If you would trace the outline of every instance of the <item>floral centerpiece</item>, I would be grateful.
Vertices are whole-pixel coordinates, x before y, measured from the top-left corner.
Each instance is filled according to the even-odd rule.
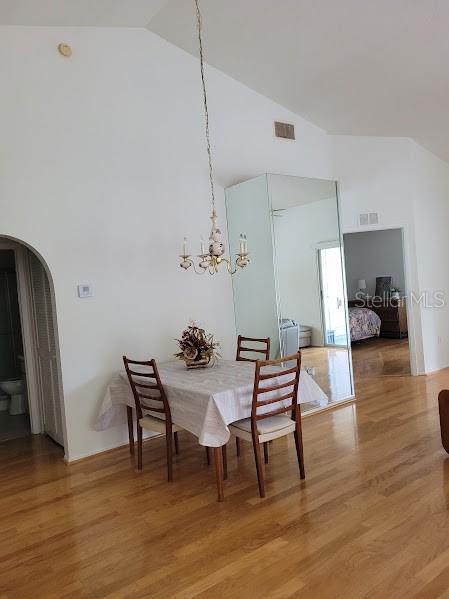
[[[216,350],[219,346],[219,343],[214,341],[213,335],[206,333],[204,329],[199,328],[194,322],[183,331],[181,339],[176,339],[181,351],[175,354],[175,357],[185,361],[187,368],[194,368],[205,367],[213,364],[219,355]]]

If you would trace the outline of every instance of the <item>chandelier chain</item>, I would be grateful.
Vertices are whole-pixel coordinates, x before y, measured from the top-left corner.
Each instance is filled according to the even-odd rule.
[[[199,4],[199,0],[195,0],[198,32],[198,41],[200,65],[202,84],[205,119],[205,130],[208,159],[212,206],[213,211],[215,214],[215,199],[214,186],[213,167],[211,147],[210,141],[209,120],[208,104],[206,86],[206,82],[204,68],[203,48],[202,39],[202,19]]]

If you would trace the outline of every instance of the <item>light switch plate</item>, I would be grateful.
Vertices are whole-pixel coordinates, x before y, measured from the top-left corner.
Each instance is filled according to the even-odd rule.
[[[78,284],[77,287],[78,293],[78,297],[81,298],[92,297],[93,293],[92,285],[88,283],[83,283],[85,284]]]

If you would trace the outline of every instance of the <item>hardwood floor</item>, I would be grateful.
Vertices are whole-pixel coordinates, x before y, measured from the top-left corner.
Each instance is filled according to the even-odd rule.
[[[31,437],[0,443],[0,598],[199,597],[303,597],[307,599],[447,597],[449,585],[449,457],[441,447],[436,396],[441,388],[449,386],[449,369],[427,377],[383,377],[359,380],[359,402],[303,420],[306,480],[300,482],[293,438],[273,441],[266,473],[266,499],[259,499],[251,445],[243,444],[242,456],[237,460],[233,443],[228,448],[229,479],[225,482],[225,503],[217,503],[213,468],[205,466],[204,453],[187,433],[180,433],[181,454],[174,458],[174,483],[166,483],[164,439],[154,439],[144,445],[144,470],[140,475],[131,464],[127,447],[67,466],[63,463],[61,450],[45,438]]]
[[[375,338],[356,343],[352,345],[352,353],[354,376],[356,381],[361,378],[367,378],[383,376],[405,376],[410,375],[410,356],[408,339],[399,339]]]
[[[0,414],[0,442],[11,439],[31,435],[29,414],[11,415],[6,411],[2,411]]]

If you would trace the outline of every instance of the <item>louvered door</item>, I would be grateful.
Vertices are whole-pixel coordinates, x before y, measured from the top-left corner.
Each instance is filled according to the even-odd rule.
[[[38,368],[40,389],[43,412],[44,430],[49,436],[63,446],[62,418],[59,387],[58,370],[54,322],[50,286],[46,272],[39,260],[33,254],[29,253],[29,260],[31,280],[32,299],[35,325]]]

